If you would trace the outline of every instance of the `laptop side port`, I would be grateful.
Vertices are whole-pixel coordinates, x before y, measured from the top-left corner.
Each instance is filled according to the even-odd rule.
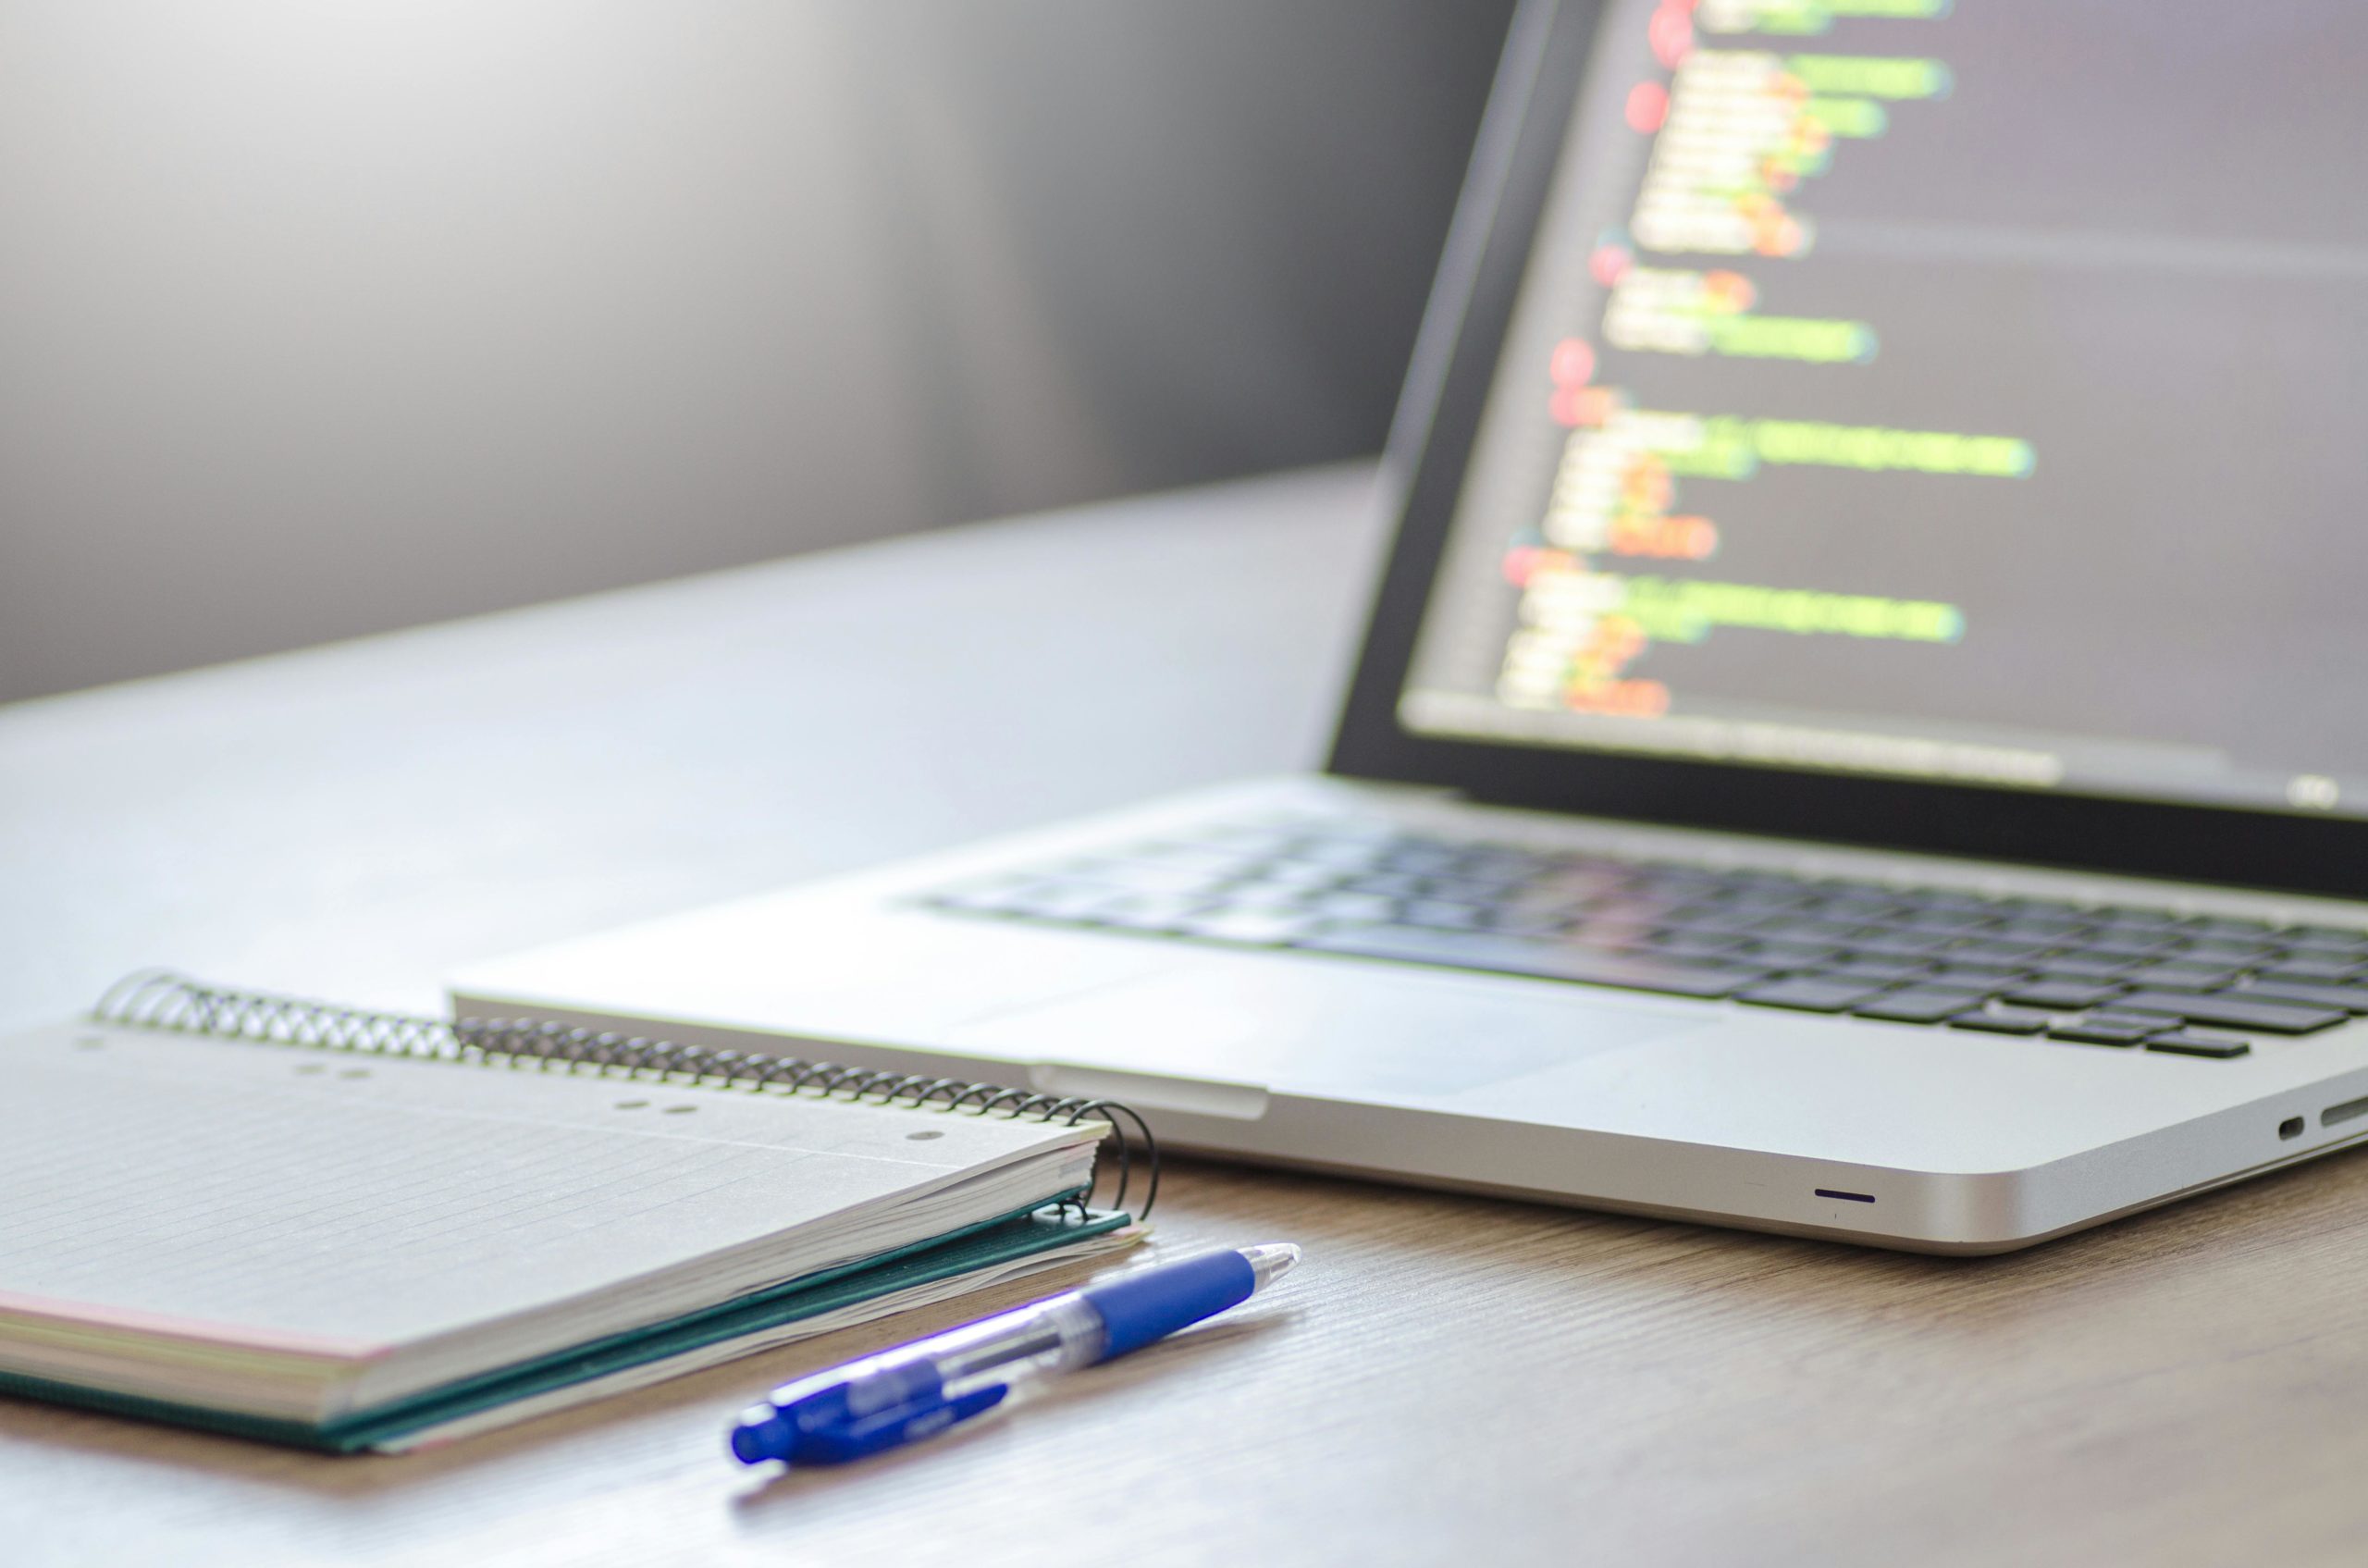
[[[2368,1114],[2368,1096],[2330,1105],[2320,1113],[2321,1127],[2332,1127]]]

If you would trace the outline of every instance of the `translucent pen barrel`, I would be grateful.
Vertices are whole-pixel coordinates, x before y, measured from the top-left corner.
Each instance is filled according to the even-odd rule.
[[[1107,1342],[1104,1318],[1074,1291],[1001,1315],[776,1388],[767,1401],[743,1412],[734,1447],[745,1458],[789,1440],[795,1433],[825,1430],[919,1400],[949,1401],[986,1386],[1010,1384],[1089,1364],[1102,1355]]]
[[[916,1349],[935,1362],[945,1397],[956,1398],[988,1381],[1014,1384],[1036,1377],[1076,1370],[1101,1358],[1107,1336],[1103,1317],[1079,1294],[1070,1293],[942,1335]]]

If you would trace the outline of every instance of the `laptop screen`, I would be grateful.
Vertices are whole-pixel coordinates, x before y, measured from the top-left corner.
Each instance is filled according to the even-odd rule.
[[[2321,815],[2368,817],[2368,6],[2339,0],[1612,0],[1585,69],[1397,707],[1405,729],[1434,736]]]

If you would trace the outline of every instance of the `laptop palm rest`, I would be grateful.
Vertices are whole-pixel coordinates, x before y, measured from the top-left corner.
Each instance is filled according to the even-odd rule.
[[[1361,964],[1323,965],[1299,960],[1264,969],[1227,964],[1227,974],[1191,965],[993,1014],[954,1029],[949,1044],[1035,1064],[1032,1080],[1051,1093],[1111,1093],[1153,1108],[1246,1118],[1262,1115],[1265,1091],[1437,1098],[1598,1054],[1696,1031],[1711,1023],[1579,993],[1558,993],[1465,976],[1410,974]]]

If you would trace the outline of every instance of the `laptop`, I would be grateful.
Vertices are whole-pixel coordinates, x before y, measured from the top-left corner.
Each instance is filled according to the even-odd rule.
[[[2350,1145],[2368,1131],[2368,10],[2344,0],[2229,6],[2155,0],[1614,0],[1601,8],[1536,0],[1516,16],[1393,437],[1390,495],[1400,523],[1326,772],[1237,784],[483,964],[454,979],[454,1006],[1125,1100],[1170,1143],[1237,1158],[1899,1248],[1970,1253],[2012,1249]]]

